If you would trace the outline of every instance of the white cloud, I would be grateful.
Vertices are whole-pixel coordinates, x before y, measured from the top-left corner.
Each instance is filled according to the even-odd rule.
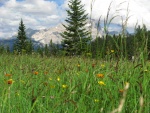
[[[124,20],[125,20],[127,13],[127,8],[129,3],[129,16],[131,16],[128,21],[128,26],[131,27],[135,26],[136,22],[138,22],[141,26],[144,22],[146,24],[149,29],[150,29],[150,1],[148,0],[124,0],[126,1],[120,0],[102,0],[95,0],[93,7],[92,17],[95,19],[98,19],[101,15],[103,20],[105,17],[106,19],[106,13],[107,15],[108,8],[111,2],[112,2],[111,7],[110,14],[110,18],[114,16],[115,15],[119,15],[120,17],[114,19],[113,23],[121,24],[122,22],[121,18],[122,16]],[[87,13],[90,13],[91,1],[93,0],[86,1],[88,0],[82,0],[82,3],[85,4],[85,8],[87,11]],[[116,10],[120,10],[118,9],[122,9],[118,12],[116,12]]]
[[[48,28],[57,24],[61,22],[65,19],[67,15],[65,11],[68,7],[68,1],[70,0],[64,0],[64,5],[63,3],[60,7],[55,1],[56,0],[51,1],[41,0],[26,0],[18,2],[19,1],[13,0],[0,0],[0,4],[1,3],[4,5],[0,6],[0,37],[6,37],[10,36],[16,32],[17,32],[20,20],[22,18],[27,29],[28,28],[39,29]],[[115,15],[120,15],[120,17],[118,17],[112,22],[115,23],[120,24],[121,22],[121,18],[122,16],[125,21],[126,16],[126,12],[128,4],[129,2],[129,11],[130,11],[129,15],[133,15],[129,18],[128,25],[130,27],[136,26],[135,25],[137,21],[140,24],[145,23],[149,30],[150,28],[150,1],[148,0],[126,0],[126,2],[124,2],[124,0],[113,0],[95,0],[95,2],[93,6],[92,19],[98,19],[101,15],[102,17],[102,21],[106,16],[109,4],[112,2],[110,13],[110,18]],[[85,9],[90,16],[91,5],[91,1],[93,0],[81,0],[84,5],[85,3]],[[118,9],[123,9],[117,13],[116,10],[120,10]]]
[[[30,28],[28,27],[35,29],[49,28],[51,26],[58,24],[63,16],[61,13],[63,12],[61,9],[61,7],[57,5],[54,1],[36,0],[27,0],[18,2],[15,0],[11,0],[3,1],[5,0],[0,0],[1,3],[4,3],[4,5],[0,6],[0,13],[1,11],[0,18],[0,37],[7,37],[15,33],[18,29],[19,24],[21,19],[22,18],[26,28]]]

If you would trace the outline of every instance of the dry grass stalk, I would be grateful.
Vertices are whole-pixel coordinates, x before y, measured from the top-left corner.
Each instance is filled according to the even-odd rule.
[[[127,91],[129,87],[129,83],[126,83],[126,85],[124,89],[123,96],[123,97],[120,101],[120,103],[118,107],[119,108],[117,108],[110,113],[117,113],[115,112],[121,113],[121,112],[123,108],[123,106],[125,102]]]
[[[144,103],[144,99],[142,95],[141,95],[139,100],[140,106],[139,113],[142,113],[142,111]]]

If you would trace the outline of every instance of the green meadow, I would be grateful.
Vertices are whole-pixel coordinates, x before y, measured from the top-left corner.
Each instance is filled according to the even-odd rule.
[[[18,33],[20,37],[15,47],[19,50],[18,52],[14,50],[9,52],[9,47],[4,51],[4,46],[0,47],[0,113],[149,113],[150,111],[150,45],[150,31],[147,31],[145,24],[142,28],[139,26],[135,26],[135,34],[126,34],[125,31],[127,26],[127,22],[130,17],[128,14],[128,7],[127,10],[127,16],[125,20],[122,20],[122,33],[118,35],[108,36],[108,30],[109,26],[113,19],[118,16],[109,17],[109,13],[111,8],[111,2],[105,19],[104,17],[104,36],[98,37],[98,28],[97,30],[97,35],[95,40],[89,43],[86,42],[85,38],[82,42],[81,37],[76,36],[78,41],[70,39],[68,43],[68,36],[65,36],[67,34],[72,36],[70,31],[64,32],[64,37],[66,37],[66,43],[71,44],[70,49],[68,45],[62,50],[54,46],[52,42],[44,48],[38,48],[37,51],[33,51],[32,44],[30,41],[26,46],[26,37],[22,38],[25,34],[24,29],[25,29],[22,19],[20,30]],[[95,0],[92,0],[91,7],[91,13],[92,11],[92,5]],[[99,20],[97,28],[99,27],[101,16]],[[19,43],[22,39],[25,43]],[[75,31],[74,35],[78,35]],[[66,51],[65,48],[69,48]],[[76,54],[73,54],[75,50]],[[92,32],[92,27],[90,32]]]
[[[118,112],[123,113],[149,113],[150,109],[150,87],[150,61],[144,61],[141,57],[137,60],[135,59],[134,61],[122,59],[114,60],[98,60],[90,58],[80,57],[42,57],[38,55],[9,55],[5,54],[0,56],[0,109],[0,113],[114,113]]]

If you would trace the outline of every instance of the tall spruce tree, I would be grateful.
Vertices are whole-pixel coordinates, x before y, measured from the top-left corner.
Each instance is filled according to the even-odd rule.
[[[62,26],[64,26],[66,30],[62,33],[61,34],[62,38],[63,37],[62,45],[64,50],[70,55],[74,54],[78,55],[82,53],[83,52],[87,51],[87,45],[90,40],[91,40],[90,37],[90,32],[86,30],[85,26],[87,23],[88,16],[89,15],[85,14],[85,10],[83,9],[84,5],[81,4],[81,0],[70,0],[68,6],[69,6],[69,10],[66,10],[68,15],[67,19],[65,20],[67,23],[67,25],[62,24],[64,25]]]
[[[14,50],[18,52],[22,53],[22,51],[27,51],[27,47],[29,46],[28,44],[29,44],[27,40],[27,38],[25,30],[25,26],[22,19],[21,20],[21,21],[19,25],[18,33],[17,38],[14,45]],[[28,46],[27,46],[27,45],[28,45]]]

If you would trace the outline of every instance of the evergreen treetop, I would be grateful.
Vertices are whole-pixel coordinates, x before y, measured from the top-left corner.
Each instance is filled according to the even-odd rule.
[[[33,49],[33,45],[31,40],[29,41],[28,41],[25,30],[26,29],[22,19],[21,20],[19,26],[17,38],[14,45],[14,50],[18,52],[22,53],[22,51],[25,51],[27,53],[31,53]]]
[[[69,10],[66,10],[68,15],[67,19],[65,20],[67,23],[67,25],[62,24],[65,28],[66,29],[61,35],[63,38],[62,47],[63,45],[64,50],[70,54],[76,53],[74,54],[81,54],[84,50],[85,52],[87,48],[87,44],[90,40],[89,31],[86,30],[85,26],[87,23],[88,16],[89,15],[85,14],[85,10],[83,9],[84,5],[81,4],[81,0],[70,0],[68,6],[69,6]]]

